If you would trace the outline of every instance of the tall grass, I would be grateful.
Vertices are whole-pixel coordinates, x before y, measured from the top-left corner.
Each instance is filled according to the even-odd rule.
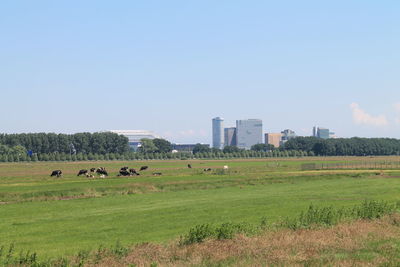
[[[301,229],[305,229],[314,227],[329,226],[335,225],[346,220],[369,219],[378,219],[385,215],[392,214],[400,208],[400,202],[392,204],[382,201],[366,200],[359,205],[350,208],[318,207],[310,205],[306,211],[301,212],[298,216],[291,218],[288,217],[273,225],[268,225],[264,216],[259,225],[247,223],[223,223],[218,225],[206,224],[197,225],[190,229],[188,233],[180,238],[179,244],[184,245],[202,242],[207,239],[231,239],[237,234],[253,235],[258,233],[267,227],[286,228],[294,230]]]
[[[297,217],[291,218],[286,218],[280,222],[280,226],[294,230],[304,228],[309,228],[315,226],[329,226],[334,225],[345,220],[370,219],[376,219],[388,214],[394,213],[400,206],[400,202],[392,204],[383,201],[365,200],[362,203],[351,208],[345,208],[323,207],[321,208],[310,205],[306,211],[300,213]]]

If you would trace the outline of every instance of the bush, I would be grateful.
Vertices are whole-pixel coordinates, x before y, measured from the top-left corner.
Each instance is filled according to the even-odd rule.
[[[186,245],[196,243],[200,243],[204,241],[206,239],[214,236],[215,232],[214,228],[209,224],[200,224],[202,225],[197,225],[193,228],[190,229],[188,234],[182,238],[182,236],[180,242],[182,245]]]

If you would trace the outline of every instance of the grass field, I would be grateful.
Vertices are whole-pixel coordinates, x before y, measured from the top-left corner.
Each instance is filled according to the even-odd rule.
[[[399,161],[400,157],[370,158],[361,157],[337,158],[263,159],[233,160],[220,160],[101,162],[70,162],[8,163],[0,164],[0,228],[1,244],[6,245],[14,243],[17,249],[32,250],[44,257],[52,257],[74,254],[83,249],[88,250],[97,249],[99,245],[110,246],[119,241],[125,245],[147,242],[164,243],[178,238],[195,225],[203,223],[242,222],[258,223],[265,216],[269,222],[275,222],[284,217],[296,215],[310,205],[343,207],[357,204],[366,199],[383,200],[390,202],[400,201],[400,170],[339,170],[301,171],[301,165],[305,163],[322,162]],[[112,174],[107,178],[90,179],[76,176],[79,169],[85,169],[103,166]],[[149,170],[142,172],[140,176],[122,178],[115,176],[121,166],[137,167],[148,164]],[[55,169],[62,169],[64,174],[62,178],[50,178],[50,172]],[[162,172],[163,176],[153,176],[151,172]],[[228,171],[221,170],[224,165],[230,166]],[[204,172],[203,168],[212,168],[212,172]],[[188,163],[192,163],[193,169],[186,168]]]

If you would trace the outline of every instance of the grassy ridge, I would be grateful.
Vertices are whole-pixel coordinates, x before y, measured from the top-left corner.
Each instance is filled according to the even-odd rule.
[[[47,256],[71,255],[82,249],[96,249],[100,244],[111,246],[119,239],[123,245],[145,242],[164,242],[176,238],[194,225],[204,223],[217,223],[227,221],[257,223],[261,217],[267,217],[268,221],[277,221],[281,218],[293,215],[306,208],[313,202],[321,206],[348,206],[360,203],[365,199],[375,199],[395,202],[399,200],[400,186],[400,179],[385,178],[376,171],[312,171],[308,172],[300,171],[300,165],[310,160],[293,159],[295,160],[192,161],[193,169],[186,169],[187,161],[127,162],[0,164],[0,201],[11,203],[0,206],[0,234],[3,244],[15,243],[17,248],[26,250],[30,249]],[[82,177],[76,177],[77,169],[104,166],[110,170],[114,170],[114,175],[107,179],[88,180]],[[151,170],[136,178],[115,178],[116,170],[125,165],[136,167],[142,165],[149,165]],[[204,167],[220,168],[227,164],[230,168],[228,173],[202,173]],[[66,175],[61,179],[49,178],[49,170],[61,168]],[[162,172],[163,176],[154,178],[151,174],[153,170]],[[391,170],[384,173],[390,176],[397,176],[399,172]]]

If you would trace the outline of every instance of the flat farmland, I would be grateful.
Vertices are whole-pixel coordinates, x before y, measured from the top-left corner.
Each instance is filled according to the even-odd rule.
[[[395,202],[400,200],[400,170],[392,169],[385,170],[367,169],[302,170],[302,165],[317,162],[335,163],[352,162],[399,162],[399,157],[334,157],[324,158],[213,160],[141,161],[42,162],[32,163],[0,163],[0,227],[1,245],[15,244],[16,249],[34,251],[43,256],[55,257],[75,254],[79,251],[97,249],[100,245],[107,246],[113,245],[118,241],[125,245],[137,244],[145,242],[166,243],[177,239],[195,225],[203,223],[244,222],[257,223],[264,218],[273,223],[281,218],[294,216],[312,204],[323,206],[348,207],[360,203],[365,200],[380,200]],[[110,174],[107,178],[87,178],[83,176],[77,176],[78,170],[104,166]],[[118,171],[123,166],[137,169],[144,165],[149,166],[148,170],[140,172],[141,176],[117,177]],[[61,169],[64,173],[61,178],[50,177],[51,170]],[[154,176],[153,172],[161,172],[162,176]],[[229,170],[223,170],[224,165],[228,166]],[[188,163],[192,165],[191,169],[187,168]],[[211,171],[203,170],[211,167]]]

